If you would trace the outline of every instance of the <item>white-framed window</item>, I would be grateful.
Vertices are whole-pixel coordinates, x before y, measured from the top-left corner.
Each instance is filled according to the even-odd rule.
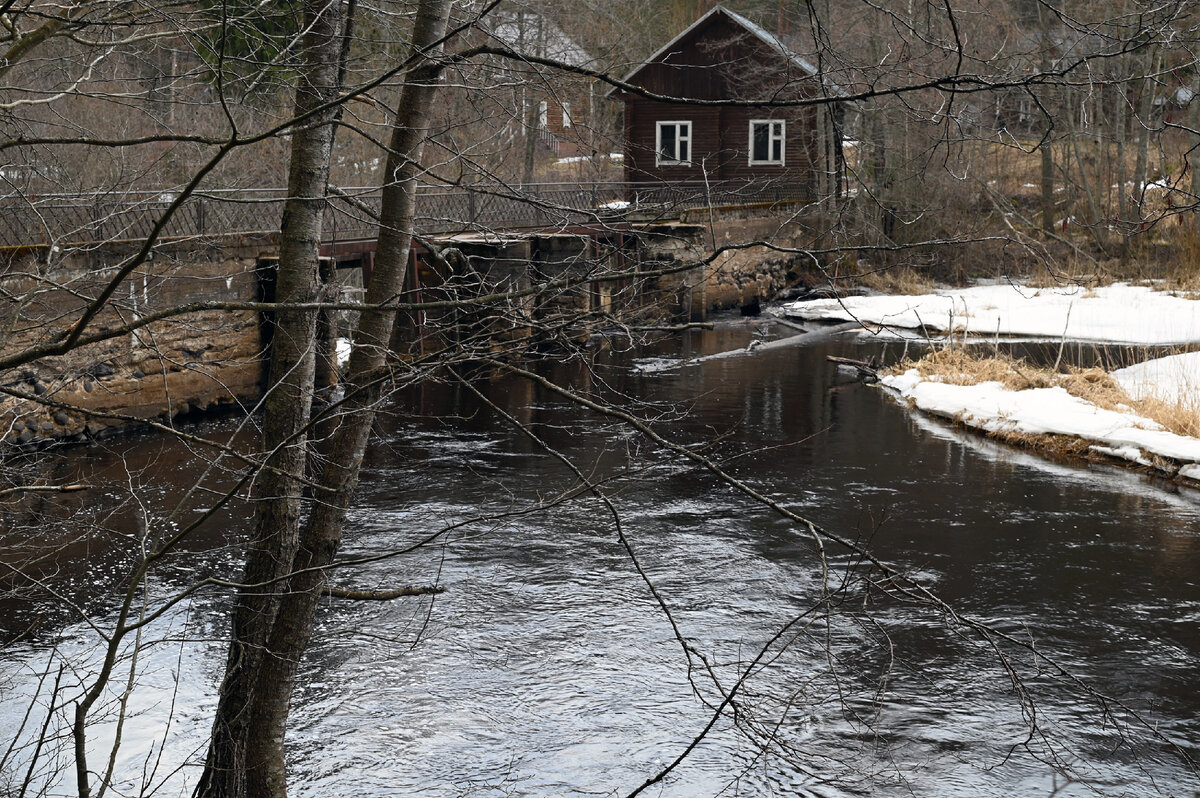
[[[537,125],[539,129],[546,129],[548,126],[548,104],[545,100],[538,103],[538,112]]]
[[[674,121],[657,121],[656,146],[656,166],[673,165],[689,166],[691,162],[691,149],[692,127],[691,121]]]
[[[562,102],[562,126],[564,129],[572,127],[572,122],[570,112],[570,102]]]
[[[751,120],[749,124],[749,165],[784,165],[785,159],[785,120]]]

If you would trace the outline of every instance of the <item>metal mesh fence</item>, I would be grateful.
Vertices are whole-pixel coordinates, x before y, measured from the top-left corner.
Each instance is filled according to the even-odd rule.
[[[689,208],[717,205],[808,201],[812,194],[805,184],[742,181],[703,183],[620,183],[504,185],[492,184],[463,187],[421,186],[418,191],[416,231],[424,235],[490,230],[547,229],[609,221],[616,215],[636,213],[664,216]],[[106,243],[143,241],[158,228],[158,239],[167,241],[278,232],[285,198],[284,190],[229,190],[194,193],[167,214],[178,198],[171,192],[62,195],[0,196],[0,247],[52,246],[87,247]],[[379,227],[380,189],[368,189],[344,189],[327,203],[323,236],[326,242],[374,239]]]

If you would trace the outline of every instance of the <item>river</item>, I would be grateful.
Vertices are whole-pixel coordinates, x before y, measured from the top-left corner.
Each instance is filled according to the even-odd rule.
[[[675,367],[680,359],[746,346],[758,328],[733,322],[714,330],[667,336],[633,352],[610,346],[594,353],[594,366],[543,364],[542,371],[636,412],[673,443],[697,447],[744,483],[837,535],[857,541],[968,617],[1012,638],[998,649],[941,610],[902,600],[854,555],[826,540],[823,562],[809,530],[754,503],[710,473],[668,454],[615,421],[589,415],[542,388],[509,378],[478,379],[481,391],[593,479],[621,516],[621,531],[692,653],[691,660],[620,540],[608,506],[588,494],[563,498],[579,484],[562,463],[465,388],[432,383],[396,399],[381,420],[347,529],[346,556],[392,555],[336,577],[352,586],[444,585],[439,597],[360,604],[333,601],[324,609],[293,707],[291,794],[298,796],[625,796],[677,758],[706,729],[723,694],[738,693],[687,757],[645,795],[1193,796],[1200,782],[1185,762],[1200,740],[1200,493],[1132,471],[1048,460],[915,416],[876,388],[837,378],[825,355],[896,358],[899,345],[846,338]],[[154,520],[177,508],[182,522],[208,497],[181,494],[200,469],[191,449],[145,433],[45,458],[28,467],[109,487],[39,509],[37,535],[69,544],[57,558],[29,567],[60,600],[11,598],[1,605],[6,644],[0,651],[0,740],[33,741],[42,723],[45,694],[64,662],[63,695],[71,695],[97,653],[97,636],[63,602],[87,609],[101,629],[112,620],[113,593],[127,561],[119,538],[131,525],[126,497],[137,494]],[[206,593],[177,606],[144,633],[116,770],[122,791],[173,795],[194,782],[224,654],[224,598]],[[233,577],[247,509],[237,505],[213,519],[181,554],[155,571],[145,596],[152,607],[203,573]],[[56,737],[28,781],[65,795]],[[32,747],[8,755],[0,795],[24,781]],[[92,770],[116,717],[97,712]],[[193,431],[237,437],[227,422],[201,422]],[[72,516],[103,532],[67,532]],[[50,718],[47,737],[63,731],[62,717]],[[433,544],[405,550],[441,529]]]

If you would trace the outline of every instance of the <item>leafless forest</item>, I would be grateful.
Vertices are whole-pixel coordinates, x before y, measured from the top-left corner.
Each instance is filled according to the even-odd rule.
[[[1118,715],[1131,738],[1158,735],[1012,627],[961,613],[922,581],[878,557],[862,530],[827,529],[744,480],[716,447],[678,443],[669,428],[682,409],[624,403],[617,392],[568,384],[529,364],[529,352],[586,370],[586,331],[605,330],[626,343],[664,320],[634,299],[654,280],[663,285],[744,252],[803,261],[800,283],[843,287],[859,280],[1037,275],[1044,279],[1163,278],[1193,287],[1200,267],[1200,98],[1200,8],[1193,2],[1019,0],[727,2],[818,69],[817,92],[778,102],[836,116],[845,174],[823,176],[810,205],[822,219],[808,246],[782,246],[759,229],[682,261],[627,267],[610,251],[585,252],[541,281],[493,282],[460,269],[463,251],[430,236],[432,221],[487,240],[494,225],[457,207],[432,212],[424,196],[466,190],[598,229],[615,221],[609,207],[590,200],[568,205],[549,186],[619,197],[626,181],[621,110],[610,92],[647,93],[622,78],[713,5],[705,0],[412,0],[159,1],[0,2],[0,167],[4,268],[0,299],[0,434],[8,447],[0,480],[0,590],[13,620],[0,643],[0,655],[69,626],[87,645],[56,644],[30,689],[0,676],[5,736],[0,742],[0,796],[174,794],[260,798],[285,797],[293,758],[285,744],[297,674],[323,608],[338,602],[413,602],[437,615],[438,573],[423,574],[416,584],[359,583],[360,561],[339,549],[378,415],[396,393],[431,381],[471,389],[480,372],[519,379],[629,432],[630,471],[654,480],[653,463],[706,474],[806,540],[820,592],[731,674],[714,666],[676,624],[671,593],[642,567],[607,476],[561,454],[531,426],[528,445],[560,463],[564,477],[506,522],[567,502],[590,502],[675,635],[675,662],[713,718],[669,759],[611,794],[656,794],[720,719],[734,718],[747,746],[778,754],[784,720],[798,703],[855,705],[834,678],[773,704],[755,695],[755,678],[790,645],[827,646],[845,619],[879,632],[873,700],[887,701],[887,614],[900,605],[988,650],[1028,730],[1025,749],[1069,773],[1051,733],[1039,725],[1037,684],[1071,693],[1103,729]],[[136,418],[187,451],[189,481],[164,504],[151,467],[78,476],[63,466],[63,446],[81,450],[136,412],[95,398],[161,372],[229,381],[262,351],[216,352],[222,334],[269,313],[273,330],[262,398],[224,403],[237,424],[212,435],[177,408]],[[223,679],[201,710],[212,733],[177,769],[123,772],[143,689],[142,653],[172,643],[156,623],[196,601],[216,602],[223,621],[202,636],[227,651]],[[272,297],[211,298],[203,288],[151,302],[152,287],[175,267],[166,245],[213,252],[229,245],[220,218],[270,237],[278,257]],[[333,218],[372,230],[372,269],[350,288],[331,289],[319,255]],[[386,558],[441,545],[453,530],[505,522],[482,516],[443,524],[436,518]],[[175,560],[211,546],[223,554],[190,581],[173,571]],[[413,246],[430,269],[453,276],[435,290],[412,290]],[[353,351],[336,380],[332,339],[338,325],[353,327]],[[106,564],[83,592],[61,578],[91,557]],[[834,781],[853,766],[816,760],[803,766]],[[42,425],[72,427],[71,441],[40,445]],[[591,285],[602,300],[581,307],[570,298]],[[149,763],[172,732],[164,728],[143,756]],[[215,546],[213,524],[235,528]]]

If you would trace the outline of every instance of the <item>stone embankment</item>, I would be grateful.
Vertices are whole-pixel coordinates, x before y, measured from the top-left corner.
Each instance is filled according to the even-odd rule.
[[[5,442],[26,443],[47,439],[95,437],[135,420],[168,419],[191,412],[252,401],[259,395],[262,365],[261,325],[257,311],[209,310],[161,321],[84,346],[59,357],[47,358],[0,373],[0,436]],[[129,278],[90,327],[91,332],[116,330],[163,309],[204,301],[253,300],[260,296],[254,253],[243,248],[211,249],[192,246],[188,249],[162,251]],[[37,252],[11,260],[0,277],[0,355],[7,356],[56,339],[70,327],[91,297],[95,297],[116,273],[114,266],[77,261],[47,265]],[[105,252],[114,263],[120,253]]]
[[[256,310],[215,309],[193,312],[132,329],[128,326],[157,312],[205,301],[247,302],[271,297],[275,247],[269,236],[224,237],[218,246],[195,240],[163,244],[148,263],[126,278],[89,327],[89,334],[113,330],[112,338],[81,346],[62,356],[37,360],[0,372],[0,441],[25,445],[51,439],[95,437],[138,420],[168,420],[183,414],[255,402],[262,388],[266,325]],[[603,232],[517,233],[507,238],[458,236],[443,240],[492,287],[526,288],[540,281],[578,275],[579,285],[543,297],[522,299],[512,318],[570,330],[572,318],[584,325],[607,314],[702,320],[709,311],[737,307],[749,312],[812,269],[813,259],[804,252],[818,243],[819,215],[803,204],[692,209],[672,220],[642,222],[631,218],[622,226]],[[116,277],[116,266],[128,253],[117,244],[79,250],[64,260],[45,247],[0,253],[0,358],[61,339],[91,301]],[[324,278],[344,284],[369,268],[371,250],[340,257],[335,251],[327,260],[332,272]],[[413,269],[418,297],[423,286],[437,292],[436,277],[444,264]],[[628,274],[636,262],[646,266],[646,280],[598,280],[606,273]],[[420,324],[437,328],[440,318],[421,313]],[[500,342],[514,335],[513,330],[488,329]],[[758,240],[783,249],[743,245]],[[429,341],[423,328],[413,340]]]
[[[693,320],[702,320],[708,312],[734,308],[755,313],[759,305],[800,281],[806,275],[814,277],[816,262],[808,252],[821,247],[822,231],[828,223],[819,210],[803,203],[770,204],[689,209],[681,214],[678,221],[647,226],[641,233],[643,256],[650,260],[707,262],[706,266],[683,274],[677,311]],[[769,242],[772,246],[746,246],[754,242]]]

